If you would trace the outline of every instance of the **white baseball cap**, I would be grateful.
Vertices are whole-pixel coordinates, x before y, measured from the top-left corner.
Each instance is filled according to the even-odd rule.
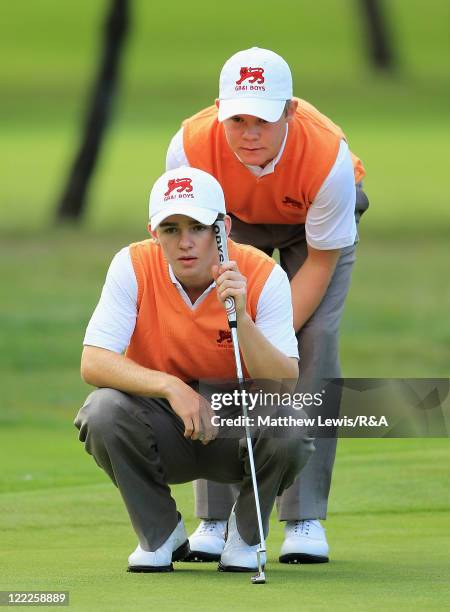
[[[151,224],[151,229],[155,230],[162,221],[171,215],[180,214],[190,217],[206,225],[212,225],[220,213],[226,214],[224,194],[219,182],[211,175],[199,169],[183,166],[176,169],[165,172],[155,183],[151,191],[149,201],[149,217]]]
[[[291,99],[293,95],[292,77],[289,65],[282,57],[269,50],[254,47],[235,54],[225,63],[220,74],[219,89],[219,105],[218,118],[219,122],[238,114],[246,114],[259,117],[269,122],[275,122],[281,117],[286,101]]]

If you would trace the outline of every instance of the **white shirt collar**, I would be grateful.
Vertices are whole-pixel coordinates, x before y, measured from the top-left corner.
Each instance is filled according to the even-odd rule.
[[[200,305],[201,302],[206,298],[209,293],[215,286],[214,280],[209,286],[200,296],[193,305],[188,295],[182,285],[176,277],[170,264],[168,264],[168,268],[170,279],[177,289],[183,300],[189,308],[193,309]]]
[[[288,123],[286,123],[286,132],[281,146],[277,156],[273,159],[263,168],[259,166],[251,165],[244,164],[249,170],[253,174],[258,178],[263,176],[269,174],[273,173],[277,164],[281,158],[285,148],[288,134]],[[241,159],[236,155],[237,158],[243,163]]]

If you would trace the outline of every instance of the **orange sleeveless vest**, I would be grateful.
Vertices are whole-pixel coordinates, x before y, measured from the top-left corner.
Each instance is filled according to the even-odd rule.
[[[273,173],[260,177],[254,176],[238,159],[228,145],[222,124],[217,121],[217,108],[213,106],[207,108],[183,122],[184,150],[190,165],[208,172],[219,181],[224,191],[227,211],[247,223],[297,224],[305,223],[307,211],[336,160],[340,142],[345,136],[340,128],[306,101],[299,99],[298,110],[290,123],[285,149]],[[352,154],[356,183],[366,174],[362,162]]]
[[[191,309],[186,305],[170,278],[167,263],[160,247],[150,239],[130,245],[130,254],[138,285],[138,313],[135,329],[126,353],[127,357],[145,367],[177,376],[186,382],[203,379],[235,380],[236,370],[232,342],[225,310],[217,297],[216,291],[212,290],[198,307]],[[239,269],[247,279],[247,311],[255,322],[258,299],[275,263],[271,258],[253,247],[237,244],[229,240],[228,244],[230,259],[237,261]]]

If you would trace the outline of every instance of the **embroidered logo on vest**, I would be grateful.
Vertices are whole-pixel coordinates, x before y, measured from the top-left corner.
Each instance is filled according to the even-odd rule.
[[[186,197],[193,198],[192,190],[193,192],[192,182],[192,178],[178,178],[174,179],[170,179],[168,182],[168,188],[164,195],[165,200],[174,198],[179,197]],[[177,194],[183,194],[181,195],[170,195],[175,189]]]
[[[240,78],[236,82],[235,91],[246,90],[258,90],[265,91],[265,87],[262,85],[265,81],[264,73],[264,69],[260,67],[241,67],[240,72]],[[242,83],[247,80],[248,80],[249,85],[242,85]]]
[[[296,208],[303,209],[305,208],[305,204],[287,196],[285,196],[282,201],[283,204],[287,204],[291,206]]]
[[[216,340],[218,346],[220,347],[224,347],[226,348],[232,344],[232,340],[231,331],[229,330],[218,330],[218,336]]]

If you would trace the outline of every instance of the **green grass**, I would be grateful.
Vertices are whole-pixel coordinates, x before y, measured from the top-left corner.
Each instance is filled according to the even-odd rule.
[[[450,561],[450,543],[449,494],[447,485],[449,450],[447,440],[345,440],[340,442],[327,527],[333,561],[327,566],[282,566],[276,560],[282,537],[282,527],[273,515],[268,546],[267,586],[255,589],[246,575],[224,575],[217,572],[214,564],[177,564],[175,573],[168,575],[130,575],[125,572],[127,555],[135,548],[135,539],[118,493],[78,443],[75,430],[67,425],[56,428],[12,426],[0,433],[0,448],[14,468],[3,473],[0,499],[2,551],[0,589],[69,590],[74,609],[125,610],[151,605],[153,609],[247,610],[282,608],[315,610],[338,609],[407,609],[412,597],[418,609],[444,609],[449,593],[447,568]],[[195,527],[191,484],[174,486],[173,493],[189,530]]]
[[[448,247],[448,240],[435,238],[416,240],[400,239],[395,242],[384,239],[371,239],[365,236],[364,224],[368,221],[369,216],[363,219],[361,230],[361,241],[357,250],[357,259],[353,275],[352,285],[346,303],[341,331],[341,347],[344,375],[348,377],[445,377],[449,376],[450,352],[450,329],[447,323],[450,304],[450,288],[447,278],[446,266]]]
[[[379,75],[369,69],[362,47],[363,36],[355,2],[294,3],[283,0],[269,10],[259,2],[230,0],[224,9],[204,0],[166,3],[163,8],[144,0],[132,1],[132,22],[114,116],[90,190],[88,211],[82,229],[52,227],[53,212],[77,144],[88,88],[96,68],[100,28],[108,2],[42,0],[38,3],[6,3],[0,26],[0,128],[2,133],[0,197],[0,276],[3,284],[0,305],[0,366],[2,385],[0,416],[0,589],[70,589],[72,607],[79,610],[192,609],[380,610],[443,609],[449,605],[448,568],[450,564],[448,467],[450,456],[449,440],[343,440],[339,443],[327,527],[333,561],[327,566],[284,567],[275,562],[283,533],[273,516],[269,541],[268,585],[255,589],[246,576],[220,575],[210,566],[179,565],[171,576],[134,576],[123,571],[136,541],[117,491],[83,451],[71,422],[89,389],[79,380],[79,357],[85,326],[98,298],[109,261],[118,248],[145,236],[148,190],[162,170],[167,143],[184,118],[215,99],[219,69],[234,51],[256,44],[279,51],[292,65],[296,94],[309,100],[343,127],[355,152],[364,160],[368,173],[365,185],[372,204],[361,225],[361,243],[342,325],[341,344],[343,372],[346,377],[448,377],[450,358],[448,255],[450,212],[446,180],[449,152],[448,1],[392,0],[387,3],[399,61],[394,77]],[[189,529],[195,526],[191,485],[175,486],[174,493]]]

